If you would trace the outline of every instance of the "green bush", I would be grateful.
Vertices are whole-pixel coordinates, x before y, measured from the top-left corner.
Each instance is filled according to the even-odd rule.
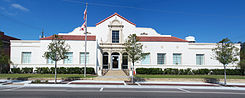
[[[83,68],[75,67],[68,67],[67,70],[67,74],[81,74],[83,70],[81,69]]]
[[[14,73],[21,73],[21,72],[20,68],[11,68],[11,72]]]
[[[36,68],[36,73],[43,74],[50,74],[51,72],[51,70],[47,67],[40,67]]]
[[[162,74],[163,72],[161,68],[136,68],[136,73],[139,74]]]
[[[94,68],[88,67],[86,69],[86,73],[89,74],[95,74],[95,72]],[[84,66],[82,69],[82,72],[84,72]]]
[[[22,73],[33,73],[33,68],[27,67],[23,68],[21,70]]]
[[[208,75],[209,74],[211,70],[207,69],[199,69],[195,70],[192,70],[193,73],[197,75]]]
[[[164,69],[164,73],[163,71],[164,74],[175,75],[179,74],[179,70],[177,69],[169,68]]]

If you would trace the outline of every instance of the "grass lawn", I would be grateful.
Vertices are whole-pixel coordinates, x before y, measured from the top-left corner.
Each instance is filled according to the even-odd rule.
[[[210,78],[223,79],[224,77],[224,75],[136,75],[137,77],[144,78]],[[227,75],[227,79],[245,79],[245,76],[233,75]]]
[[[54,78],[54,74],[0,74],[0,78]],[[57,78],[64,78],[73,77],[77,77],[84,78],[84,75],[82,74],[57,74]],[[86,79],[87,78],[97,77],[94,75],[87,75]]]

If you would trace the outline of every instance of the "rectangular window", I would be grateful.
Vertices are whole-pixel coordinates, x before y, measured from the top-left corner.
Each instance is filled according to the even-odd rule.
[[[64,60],[64,64],[72,64],[73,54],[72,52],[68,52],[64,54],[68,57],[65,59]]]
[[[85,64],[85,52],[81,52],[80,55],[80,64]],[[89,62],[89,52],[86,52],[86,64],[90,63]]]
[[[204,54],[196,54],[196,65],[203,65],[204,63]]]
[[[141,64],[150,64],[150,54],[149,54],[147,55],[146,55],[144,59],[141,60]]]
[[[181,54],[174,53],[173,56],[173,63],[174,65],[178,65],[181,64]]]
[[[31,62],[31,52],[22,52],[22,64],[30,64]]]
[[[112,43],[119,43],[119,31],[117,30],[113,30],[112,33]]]
[[[165,64],[165,53],[157,53],[157,64]]]

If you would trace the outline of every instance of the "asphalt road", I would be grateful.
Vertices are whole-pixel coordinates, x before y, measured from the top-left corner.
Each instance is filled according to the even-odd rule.
[[[83,98],[134,98],[184,98],[244,98],[245,96],[245,90],[222,90],[202,89],[192,89],[172,88],[142,88],[60,88],[49,88],[51,87],[47,88],[41,87],[43,88],[25,87],[14,87],[10,88],[0,88],[0,98],[65,98],[69,97],[74,98],[72,97]]]

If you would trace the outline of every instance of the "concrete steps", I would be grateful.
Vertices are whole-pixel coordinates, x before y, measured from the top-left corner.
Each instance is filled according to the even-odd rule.
[[[122,70],[110,70],[103,76],[102,76],[94,78],[94,80],[107,81],[129,81],[130,79],[130,77],[125,74]]]

